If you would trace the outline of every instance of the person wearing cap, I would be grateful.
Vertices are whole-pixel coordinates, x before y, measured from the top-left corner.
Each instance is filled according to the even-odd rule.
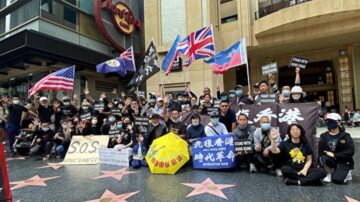
[[[318,153],[319,163],[321,167],[325,168],[327,175],[324,179],[324,182],[333,182],[337,184],[344,184],[347,182],[352,180],[352,171],[354,168],[354,162],[353,157],[355,153],[355,149],[353,140],[350,134],[346,132],[341,124],[341,116],[337,113],[329,113],[326,117],[328,131],[320,135],[320,138],[318,146]]]
[[[50,123],[51,121],[51,117],[54,113],[55,112],[54,107],[49,105],[47,97],[43,96],[38,100],[38,97],[36,92],[33,96],[34,100],[34,105],[36,110],[37,110],[40,122],[45,122]],[[40,100],[40,104],[39,102]]]
[[[15,155],[13,147],[14,141],[15,143],[15,138],[19,133],[19,132],[21,125],[21,120],[22,114],[23,112],[28,113],[36,117],[37,117],[37,114],[30,110],[19,104],[20,102],[20,98],[17,94],[12,97],[12,103],[9,103],[9,100],[6,96],[2,97],[3,106],[8,112],[7,122],[6,127],[8,134],[9,143],[10,151],[13,155]]]
[[[72,105],[71,102],[70,98],[68,96],[64,96],[62,99],[63,106],[60,106],[60,111],[62,115],[62,119],[68,119],[75,120],[73,119],[77,118],[78,111],[75,106]]]
[[[199,114],[193,114],[191,117],[191,124],[188,125],[186,132],[186,138],[187,142],[191,145],[193,142],[202,137],[204,137],[206,136],[204,130],[205,126],[201,124],[201,118]]]
[[[293,87],[292,88],[290,94],[290,98],[289,103],[300,103],[305,101],[304,99],[306,95],[305,91],[304,93],[301,87],[299,86],[295,86]]]
[[[219,111],[211,111],[213,112],[209,113],[210,117],[210,121],[205,127],[204,132],[205,130],[205,135],[209,137],[210,136],[215,136],[224,135],[229,133],[224,124],[219,121],[220,117],[220,115]]]
[[[209,97],[210,100],[209,101],[212,105],[214,100],[211,96],[211,91],[209,87],[204,87],[203,92],[203,96],[202,94],[199,98],[199,106],[200,106],[206,101],[205,98],[206,95],[209,95],[210,99]]]
[[[247,105],[250,104],[252,104],[252,101],[246,96],[244,94],[242,85],[236,85],[236,87],[234,89],[236,97],[236,99],[233,99],[233,103],[238,105],[239,103],[243,103]]]
[[[147,147],[151,147],[150,146],[155,139],[160,137],[166,134],[167,133],[167,129],[165,125],[160,123],[160,115],[155,113],[151,115],[150,119],[150,123],[147,130],[146,143]]]
[[[235,91],[236,90],[232,89],[230,90],[229,90],[228,95],[228,99],[231,103],[233,101],[236,96]]]
[[[164,125],[165,123],[163,119],[164,102],[163,98],[162,97],[158,97],[156,101],[156,105],[148,110],[148,117],[150,117],[154,114],[158,114],[160,118],[159,121]]]
[[[90,122],[91,118],[95,113],[92,108],[90,102],[89,103],[87,99],[84,99],[81,105],[81,107],[79,111],[79,117],[81,121],[83,121]]]

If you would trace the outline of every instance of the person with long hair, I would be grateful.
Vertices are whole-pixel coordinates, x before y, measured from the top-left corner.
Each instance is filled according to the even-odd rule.
[[[313,151],[305,136],[305,131],[301,125],[294,123],[288,126],[287,134],[289,135],[289,139],[285,141],[281,142],[279,146],[276,146],[275,139],[279,136],[278,132],[274,129],[272,129],[271,134],[271,150],[273,154],[281,154],[282,159],[284,164],[281,168],[282,173],[285,180],[285,185],[299,185],[303,186],[312,185],[321,185],[321,179],[326,176],[325,170],[321,168],[315,168],[312,166],[313,156]]]

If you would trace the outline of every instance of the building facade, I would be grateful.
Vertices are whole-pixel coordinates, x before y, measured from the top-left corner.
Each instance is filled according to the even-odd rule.
[[[142,29],[143,15],[143,1],[133,1],[129,0],[119,1],[95,0],[1,0],[0,9],[0,94],[7,94],[11,96],[17,94],[25,98],[30,87],[47,74],[58,69],[74,65],[76,66],[76,74],[74,93],[81,95],[83,89],[87,83],[93,96],[97,97],[102,92],[110,92],[115,88],[119,90],[124,89],[131,75],[125,78],[120,78],[116,75],[102,75],[96,72],[96,65],[107,60],[118,56],[125,49],[133,45],[137,61],[143,53],[143,33]],[[59,98],[64,94],[59,92],[55,96]],[[47,95],[51,92],[42,91],[42,95]]]
[[[158,47],[160,58],[163,58],[178,33],[184,37],[191,32],[211,24],[214,26],[216,50],[218,52],[224,50],[242,37],[246,38],[251,84],[267,78],[262,75],[261,66],[277,61],[279,72],[276,77],[280,87],[287,84],[293,85],[295,77],[294,69],[287,67],[293,55],[308,58],[309,62],[306,69],[301,71],[301,85],[306,92],[308,101],[319,100],[329,110],[341,112],[347,107],[351,109],[360,107],[360,35],[360,1],[356,0],[236,0],[179,0],[175,2],[171,0],[148,0],[144,2],[145,32],[145,45],[153,39]],[[185,84],[190,84],[191,90],[200,95],[204,86],[210,87],[214,95],[218,85],[223,90],[227,91],[237,84],[247,86],[246,68],[242,66],[231,69],[223,75],[216,75],[211,72],[210,67],[200,60],[192,64],[188,69],[165,76],[163,72],[159,73],[147,81],[147,91],[162,92],[162,85],[166,91],[178,92],[184,89]]]

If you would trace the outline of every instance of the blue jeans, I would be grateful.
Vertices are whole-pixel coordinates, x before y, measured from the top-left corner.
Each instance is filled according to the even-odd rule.
[[[65,156],[65,149],[63,145],[57,145],[56,148],[56,153],[60,156],[62,157],[60,158],[64,158]]]
[[[141,166],[146,167],[148,166],[146,161],[145,159],[141,160],[139,160],[133,159],[132,161],[132,165],[134,169],[137,169],[141,167]]]
[[[8,123],[6,126],[7,131],[8,135],[10,151],[13,153],[14,152],[13,145],[15,141],[15,137],[19,134],[20,126],[21,125],[16,125]]]

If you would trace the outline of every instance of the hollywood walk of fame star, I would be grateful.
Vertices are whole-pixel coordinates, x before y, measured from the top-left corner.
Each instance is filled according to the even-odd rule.
[[[6,158],[6,161],[19,160],[24,160],[27,158],[23,157],[13,157],[15,158],[9,157],[11,158]]]
[[[47,186],[47,184],[45,182],[49,180],[54,179],[61,177],[62,176],[57,176],[45,178],[41,178],[41,177],[37,175],[23,181],[10,182],[11,185],[16,185],[11,188],[11,190],[12,190],[28,186]]]
[[[124,199],[127,199],[132,196],[138,193],[140,191],[126,193],[118,195],[115,194],[109,190],[105,190],[105,191],[101,197],[100,198],[88,201],[85,202],[123,202],[127,201]]]
[[[188,186],[194,188],[194,189],[191,193],[186,196],[186,198],[193,196],[202,194],[207,193],[217,196],[221,198],[228,199],[221,190],[227,188],[233,187],[236,185],[224,184],[216,184],[209,178],[208,178],[201,183],[182,183],[183,185]]]
[[[360,202],[360,201],[359,201],[347,196],[345,196],[345,197],[347,201],[348,202]]]
[[[47,166],[38,167],[37,169],[47,168],[51,168],[55,170],[56,170],[62,167],[63,165],[56,163],[47,163]]]
[[[117,180],[121,181],[124,175],[132,174],[134,173],[138,173],[135,171],[127,171],[127,168],[123,168],[118,170],[112,171],[100,171],[104,174],[97,177],[93,178],[94,179],[106,178],[111,177]]]

